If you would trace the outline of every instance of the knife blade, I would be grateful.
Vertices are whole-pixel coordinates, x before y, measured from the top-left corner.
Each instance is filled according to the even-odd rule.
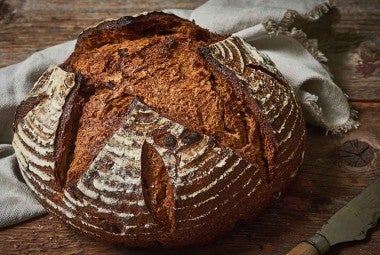
[[[344,242],[357,240],[361,240],[365,238],[369,229],[377,225],[378,220],[380,216],[380,178],[376,180],[330,218],[326,224],[314,235],[291,250],[287,255],[300,255],[317,254],[322,255],[326,253],[333,245]]]

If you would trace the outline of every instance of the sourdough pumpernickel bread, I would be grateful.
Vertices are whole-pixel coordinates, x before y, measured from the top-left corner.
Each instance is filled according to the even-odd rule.
[[[95,237],[132,246],[147,246],[159,243],[165,246],[179,246],[207,242],[233,228],[236,222],[253,218],[286,190],[300,166],[304,154],[305,128],[301,110],[290,87],[268,58],[239,38],[213,34],[189,21],[167,14],[155,12],[149,14],[107,21],[86,30],[79,37],[74,51],[63,65],[50,67],[37,82],[27,98],[16,110],[13,145],[25,180],[42,204],[50,211],[74,227]]]

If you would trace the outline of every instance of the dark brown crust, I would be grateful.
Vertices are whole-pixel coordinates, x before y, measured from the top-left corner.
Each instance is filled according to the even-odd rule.
[[[289,84],[285,81],[283,77],[280,77],[274,73],[269,71],[269,70],[261,66],[257,65],[253,66],[251,66],[255,69],[261,71],[266,74],[270,76],[276,80],[283,86],[289,87]]]
[[[150,213],[157,222],[161,225],[165,232],[167,231],[169,235],[174,232],[175,221],[174,216],[174,205],[175,207],[174,189],[170,181],[170,177],[165,165],[156,149],[151,145],[145,142],[142,147],[141,154],[141,173],[142,189],[144,196],[145,203]]]
[[[142,36],[149,34],[149,32],[156,31],[156,27],[162,27],[162,22],[157,22],[158,20],[162,21],[163,16],[171,17],[178,22],[178,20],[176,16],[172,14],[164,14],[161,12],[150,12],[149,15],[140,15],[135,17],[131,16],[125,16],[120,18],[116,20],[105,21],[101,23],[94,27],[85,30],[78,36],[77,45],[83,44],[86,40],[90,40],[95,37],[99,36],[99,33],[109,32],[111,30],[117,30],[121,29],[126,30],[131,30],[138,34]],[[98,40],[97,44],[92,43],[93,47],[98,47],[102,45]],[[138,24],[141,22],[143,24]]]
[[[224,154],[219,154],[205,163],[210,148],[196,160],[191,161],[190,167],[202,165],[197,171],[191,172],[190,176],[201,176],[214,165],[215,169],[193,182],[186,180],[179,185],[171,180],[173,173],[168,170],[159,151],[153,147],[157,145],[174,152],[176,147],[184,145],[185,150],[195,145],[205,136],[203,132],[190,132],[188,124],[180,136],[176,137],[164,128],[154,129],[149,135],[149,143],[145,140],[142,147],[140,160],[141,166],[140,185],[131,193],[123,192],[122,196],[111,189],[119,187],[113,182],[110,190],[104,189],[98,194],[105,195],[109,198],[133,203],[108,204],[100,210],[98,206],[106,205],[97,196],[91,193],[100,190],[93,184],[100,171],[108,171],[115,163],[109,155],[99,154],[100,149],[112,139],[112,134],[119,128],[137,132],[127,137],[139,136],[143,132],[132,125],[141,124],[140,119],[134,114],[132,124],[125,124],[139,100],[135,98],[126,111],[113,122],[114,128],[108,137],[101,140],[105,142],[94,149],[96,155],[102,155],[99,160],[95,159],[85,174],[91,172],[83,182],[90,191],[81,190],[78,185],[82,172],[72,179],[66,177],[77,129],[76,124],[81,114],[82,103],[88,92],[88,88],[83,88],[80,74],[76,76],[76,82],[65,102],[56,133],[54,144],[55,162],[54,177],[61,187],[56,196],[50,196],[49,191],[40,188],[36,179],[26,178],[37,191],[58,206],[62,207],[60,211],[45,200],[38,198],[46,208],[65,221],[89,235],[102,240],[134,246],[162,245],[168,247],[175,247],[192,244],[206,243],[233,228],[238,219],[246,220],[256,216],[269,205],[274,194],[285,191],[291,181],[290,174],[299,164],[305,141],[301,140],[295,157],[280,168],[277,156],[281,153],[277,146],[273,128],[248,89],[248,85],[232,71],[218,62],[211,54],[209,47],[199,49],[199,57],[209,70],[232,88],[233,92],[243,105],[247,118],[252,118],[259,135],[257,143],[263,164],[257,164],[243,159],[238,155],[229,156],[218,168],[216,162],[223,162]],[[117,41],[119,37],[127,37],[131,40],[141,37],[147,37],[157,33],[166,33],[170,27],[183,22],[193,25],[190,21],[183,20],[173,15],[155,12],[137,17],[123,17],[117,20],[104,22],[85,31],[79,36],[75,51],[65,63],[61,65],[66,71],[72,71],[70,62],[82,53],[110,42]],[[39,98],[34,98],[20,106],[17,120],[22,119],[30,109],[40,102]],[[79,201],[86,199],[90,206],[78,207],[72,204],[73,211],[68,206],[63,190]],[[252,67],[274,78],[284,86],[288,86],[284,80],[260,66]],[[139,227],[146,225],[153,218],[157,224],[147,230],[148,237],[137,232]],[[109,211],[135,214],[130,220]],[[118,85],[111,82],[105,84],[101,89],[113,90]],[[290,144],[285,143],[282,148],[294,148],[298,142],[293,137]],[[209,137],[212,145],[224,150],[228,147],[217,146],[215,137]],[[121,235],[124,226],[133,226],[126,235]],[[178,175],[178,158],[175,158],[175,175]],[[132,144],[137,148],[139,139],[133,138]],[[199,34],[189,36],[203,36],[204,29],[199,28]],[[197,193],[216,180],[218,182],[201,192]],[[298,125],[295,132],[301,132],[304,126]],[[229,174],[218,180],[229,169],[234,169]],[[166,115],[151,107],[161,117]],[[130,168],[122,168],[124,172],[134,171]],[[172,123],[180,122],[166,116]],[[281,159],[288,158],[289,154],[282,154]],[[279,114],[280,121],[284,119],[284,114]],[[61,210],[65,208],[69,209],[69,214]],[[198,226],[192,222],[203,224],[203,228]],[[144,201],[139,208],[137,201]],[[224,36],[216,35],[215,40]],[[150,188],[153,183],[157,188]],[[141,115],[146,113],[142,108]],[[150,108],[147,103],[145,110]],[[139,197],[140,189],[143,194]],[[98,164],[100,168],[93,168]],[[169,47],[171,42],[168,36]],[[110,152],[116,154],[115,150]]]
[[[234,93],[236,93],[238,97],[242,98],[246,105],[251,111],[254,117],[260,128],[260,132],[261,144],[263,149],[261,155],[263,161],[266,165],[267,171],[267,181],[270,181],[270,174],[273,168],[275,160],[276,150],[275,139],[273,135],[271,126],[261,111],[255,99],[251,96],[247,85],[243,85],[241,80],[230,70],[221,64],[213,58],[209,48],[207,47],[199,49],[200,54],[204,57],[210,67],[216,69],[216,71],[223,75],[226,80],[227,80],[229,85],[232,86]]]
[[[94,27],[89,28],[83,31],[78,37],[74,52],[90,50],[111,42],[115,42],[115,37],[127,36],[131,40],[155,34],[159,31],[159,34],[163,35],[166,33],[170,33],[169,27],[173,27],[180,23],[187,23],[192,24],[192,22],[187,20],[181,19],[174,15],[156,11],[134,17],[132,16],[125,16],[115,20],[105,21]],[[210,32],[204,29],[198,28],[202,31]],[[112,34],[117,31],[117,35]],[[202,36],[201,32],[198,36]]]
[[[29,97],[21,102],[21,104],[17,107],[13,124],[13,131],[15,132],[18,124],[26,115],[29,111],[30,111],[43,100],[47,97],[45,94],[41,94],[35,97]]]
[[[83,105],[83,99],[80,95],[80,90],[82,82],[82,76],[79,74],[75,74],[75,84],[66,99],[59,122],[54,144],[54,158],[56,165],[54,172],[58,184],[61,188],[65,185],[66,181],[67,170],[69,166],[72,159],[72,154],[74,150],[74,142],[77,134],[79,118],[80,118]]]

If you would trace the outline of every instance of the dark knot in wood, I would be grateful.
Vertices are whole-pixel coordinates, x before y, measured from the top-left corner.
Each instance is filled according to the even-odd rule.
[[[375,156],[375,152],[374,148],[367,143],[356,139],[347,141],[337,148],[335,152],[335,156],[339,163],[342,163],[349,166],[356,167],[363,167],[367,165],[372,162]]]
[[[362,42],[358,48],[357,50],[358,52],[359,59],[355,67],[357,71],[364,75],[365,77],[368,76],[372,75],[376,70],[376,69],[380,68],[380,50],[378,49],[378,45],[380,42],[380,37],[376,37],[375,39],[367,41]]]

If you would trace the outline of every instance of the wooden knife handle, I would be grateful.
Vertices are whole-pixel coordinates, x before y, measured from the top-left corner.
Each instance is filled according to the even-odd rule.
[[[317,249],[312,245],[306,242],[303,242],[299,244],[288,253],[286,254],[289,255],[320,255]]]

